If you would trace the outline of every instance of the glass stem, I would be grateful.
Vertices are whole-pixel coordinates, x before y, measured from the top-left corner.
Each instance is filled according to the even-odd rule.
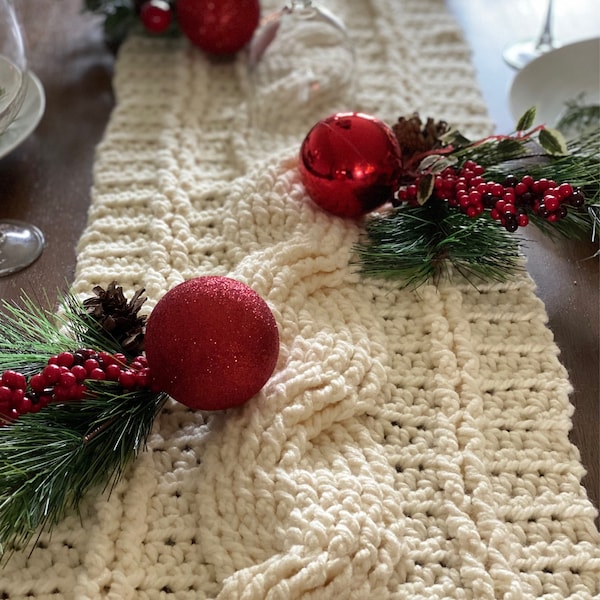
[[[553,47],[552,23],[553,19],[552,15],[553,11],[553,0],[548,0],[547,8],[544,25],[541,33],[537,41],[536,45],[536,49],[549,49]]]

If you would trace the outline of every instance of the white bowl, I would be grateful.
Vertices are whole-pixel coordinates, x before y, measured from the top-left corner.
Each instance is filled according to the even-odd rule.
[[[570,44],[556,49],[535,59],[518,72],[513,81],[509,96],[510,110],[516,122],[527,109],[537,106],[536,124],[545,124],[550,127],[555,126],[566,106],[567,102],[583,97],[583,104],[600,104],[600,37]]]

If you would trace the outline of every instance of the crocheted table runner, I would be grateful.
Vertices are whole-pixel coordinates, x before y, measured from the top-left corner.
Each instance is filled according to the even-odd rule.
[[[458,282],[407,292],[394,283],[362,278],[350,261],[360,225],[322,212],[309,201],[299,181],[296,158],[310,118],[314,122],[335,110],[340,63],[333,54],[319,62],[332,84],[308,114],[283,99],[303,59],[292,54],[284,58],[297,67],[282,88],[258,88],[264,130],[258,132],[249,106],[250,88],[242,56],[235,61],[211,60],[182,40],[129,39],[119,52],[114,83],[117,103],[97,156],[90,220],[80,242],[75,291],[87,297],[93,287],[117,279],[128,294],[144,285],[151,308],[166,291],[185,279],[206,274],[228,275],[249,284],[268,302],[277,320],[282,350],[272,379],[249,404],[223,414],[201,414],[172,402],[160,416],[146,450],[111,495],[90,495],[79,516],[68,517],[50,536],[42,535],[31,555],[15,555],[0,573],[0,598],[226,600],[504,598],[589,599],[600,593],[600,538],[594,524],[595,511],[579,482],[584,471],[568,438],[570,423],[569,383],[531,280],[525,274],[506,284],[472,286]],[[357,108],[389,122],[412,111],[447,120],[475,136],[491,130],[464,43],[442,0],[367,0],[349,3],[328,0],[327,5],[347,23],[357,54]]]

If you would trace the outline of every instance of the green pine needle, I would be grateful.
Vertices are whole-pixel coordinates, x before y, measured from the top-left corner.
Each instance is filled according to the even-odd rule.
[[[34,536],[53,527],[70,511],[76,511],[81,501],[88,491],[97,488],[101,491],[113,486],[144,445],[153,423],[167,398],[166,394],[154,394],[146,391],[123,393],[115,383],[100,382],[95,387],[96,397],[68,404],[51,404],[38,413],[23,415],[9,426],[0,427],[0,555],[9,556],[12,551],[25,547]]]
[[[518,242],[496,223],[487,218],[473,219],[440,203],[430,201],[423,206],[398,208],[388,214],[371,218],[366,224],[366,235],[355,248],[360,261],[361,271],[364,275],[400,280],[404,287],[415,288],[427,282],[437,283],[453,269],[475,285],[478,280],[489,280],[506,281],[521,267]]]
[[[166,401],[167,395],[146,390],[126,391],[115,382],[87,380],[88,396],[79,402],[52,403],[39,412],[22,415],[10,425],[0,426],[0,558],[7,559],[13,551],[25,547],[33,537],[45,530],[49,530],[69,512],[75,512],[86,493],[95,488],[102,490],[111,489],[138,453],[143,449],[155,419]],[[21,306],[3,303],[4,314],[0,318],[0,373],[8,369],[17,370],[28,377],[42,370],[49,357],[63,351],[90,348],[114,353],[120,350],[116,342],[94,325],[80,302],[71,295],[62,298],[59,316],[39,307],[30,298],[24,298]]]

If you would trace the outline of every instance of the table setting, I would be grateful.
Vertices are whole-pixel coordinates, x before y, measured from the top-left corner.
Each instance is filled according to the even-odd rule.
[[[28,44],[27,90],[17,118],[0,137],[0,220],[39,227],[42,243],[37,255],[0,279],[0,599],[207,599],[594,598],[600,596],[600,537],[598,521],[598,150],[596,80],[576,73],[545,103],[549,60],[569,75],[569,59],[596,71],[598,37],[550,48],[514,73],[502,102],[512,113],[510,126],[495,121],[486,102],[490,73],[481,75],[468,10],[460,0],[395,0],[291,2],[276,0],[104,2],[44,3],[46,29],[28,7],[18,10]]]

